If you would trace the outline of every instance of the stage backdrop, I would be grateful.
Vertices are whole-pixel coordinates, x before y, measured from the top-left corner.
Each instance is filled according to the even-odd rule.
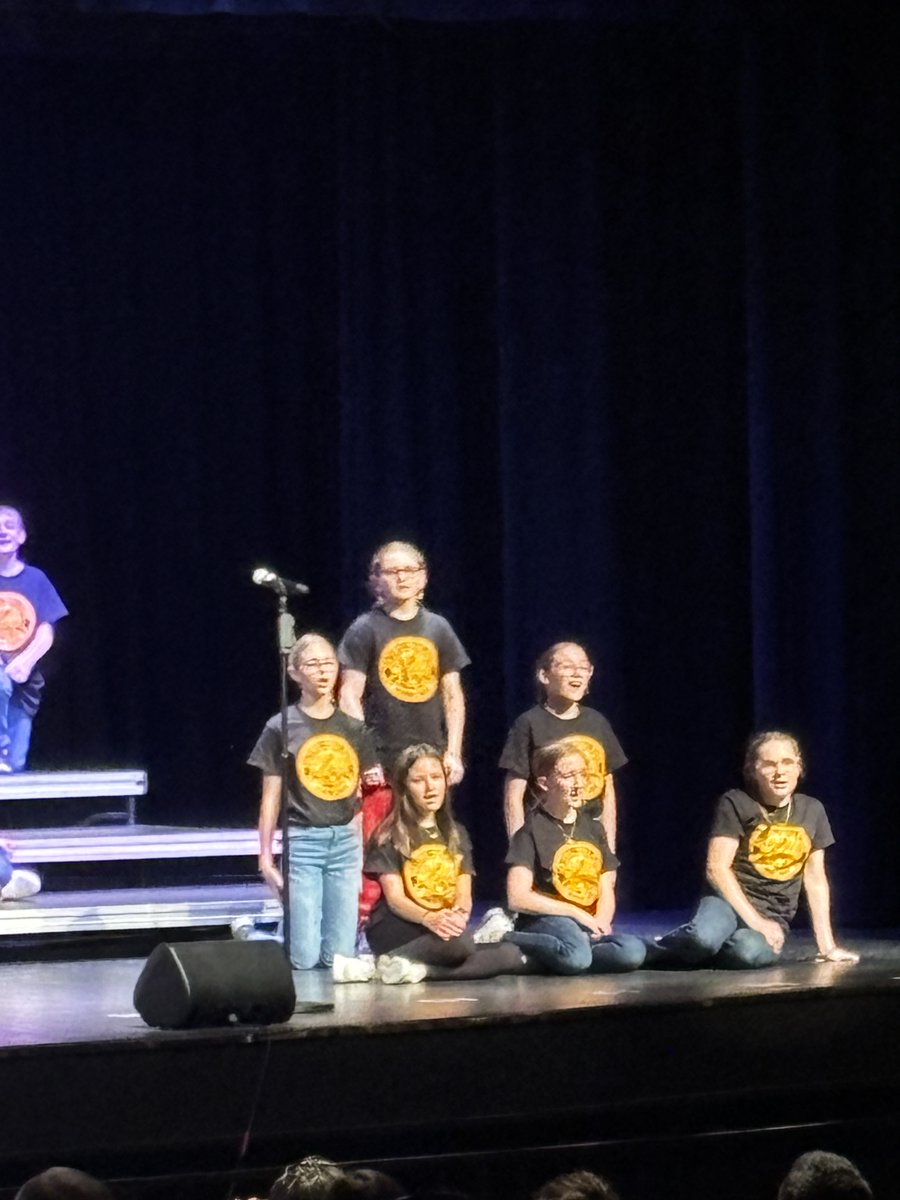
[[[34,742],[33,766],[148,765],[153,793],[140,812],[150,820],[252,822],[258,781],[243,761],[278,694],[271,599],[248,582],[260,562],[311,585],[298,621],[335,636],[367,602],[363,582],[369,550],[389,535],[419,541],[431,560],[430,602],[454,622],[470,652],[468,776],[459,803],[477,844],[483,892],[496,887],[503,850],[498,757],[508,723],[531,701],[530,664],[543,646],[565,636],[585,641],[598,663],[591,701],[609,716],[632,761],[621,775],[623,894],[631,907],[687,905],[695,895],[712,798],[736,780],[741,740],[755,726],[786,726],[801,735],[810,757],[809,789],[829,802],[840,846],[832,853],[838,910],[853,922],[897,920],[898,748],[892,713],[897,676],[898,223],[900,219],[900,31],[892,4],[618,4],[566,20],[429,21],[355,17],[121,14],[114,5],[25,7],[2,26],[0,208],[0,490],[29,511],[31,559],[49,571],[69,605]]]

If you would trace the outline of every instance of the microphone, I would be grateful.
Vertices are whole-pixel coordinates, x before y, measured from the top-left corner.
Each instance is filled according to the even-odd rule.
[[[281,595],[308,595],[310,590],[308,586],[300,582],[289,580],[279,576],[269,568],[259,567],[252,572],[251,578],[253,583],[259,586],[266,587]]]

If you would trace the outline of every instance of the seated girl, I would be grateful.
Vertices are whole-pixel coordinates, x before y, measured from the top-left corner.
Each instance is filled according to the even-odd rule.
[[[547,971],[562,974],[621,972],[641,967],[646,951],[639,937],[612,933],[618,860],[609,848],[598,806],[584,806],[589,767],[583,755],[564,740],[537,749],[531,767],[538,794],[538,806],[526,816],[524,825],[512,836],[508,856],[508,908],[518,914],[514,930],[503,939],[518,946]]]
[[[523,971],[527,965],[523,953],[512,944],[476,945],[468,929],[472,906],[472,847],[466,830],[454,820],[445,762],[439,749],[423,742],[401,752],[393,771],[394,807],[372,837],[364,870],[379,877],[383,894],[371,914],[366,932],[369,945],[376,957],[378,979],[389,984],[438,980],[470,980]]]

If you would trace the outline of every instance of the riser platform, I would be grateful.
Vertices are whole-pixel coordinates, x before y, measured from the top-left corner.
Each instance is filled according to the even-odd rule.
[[[265,884],[250,884],[164,888],[142,888],[72,892],[44,892],[30,899],[0,904],[0,944],[4,937],[61,934],[115,933],[136,930],[226,926],[239,916],[251,916],[276,921],[281,917],[281,905]]]

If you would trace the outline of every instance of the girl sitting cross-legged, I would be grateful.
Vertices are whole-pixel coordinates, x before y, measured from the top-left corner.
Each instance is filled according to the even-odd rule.
[[[512,944],[476,945],[468,930],[472,905],[472,848],[467,832],[453,817],[447,766],[439,749],[424,743],[408,747],[399,755],[392,773],[394,809],[371,838],[364,870],[379,877],[383,894],[371,914],[366,932],[370,948],[375,953],[378,978],[385,983],[410,983],[424,980],[470,980],[526,971],[527,961],[522,951]]]

